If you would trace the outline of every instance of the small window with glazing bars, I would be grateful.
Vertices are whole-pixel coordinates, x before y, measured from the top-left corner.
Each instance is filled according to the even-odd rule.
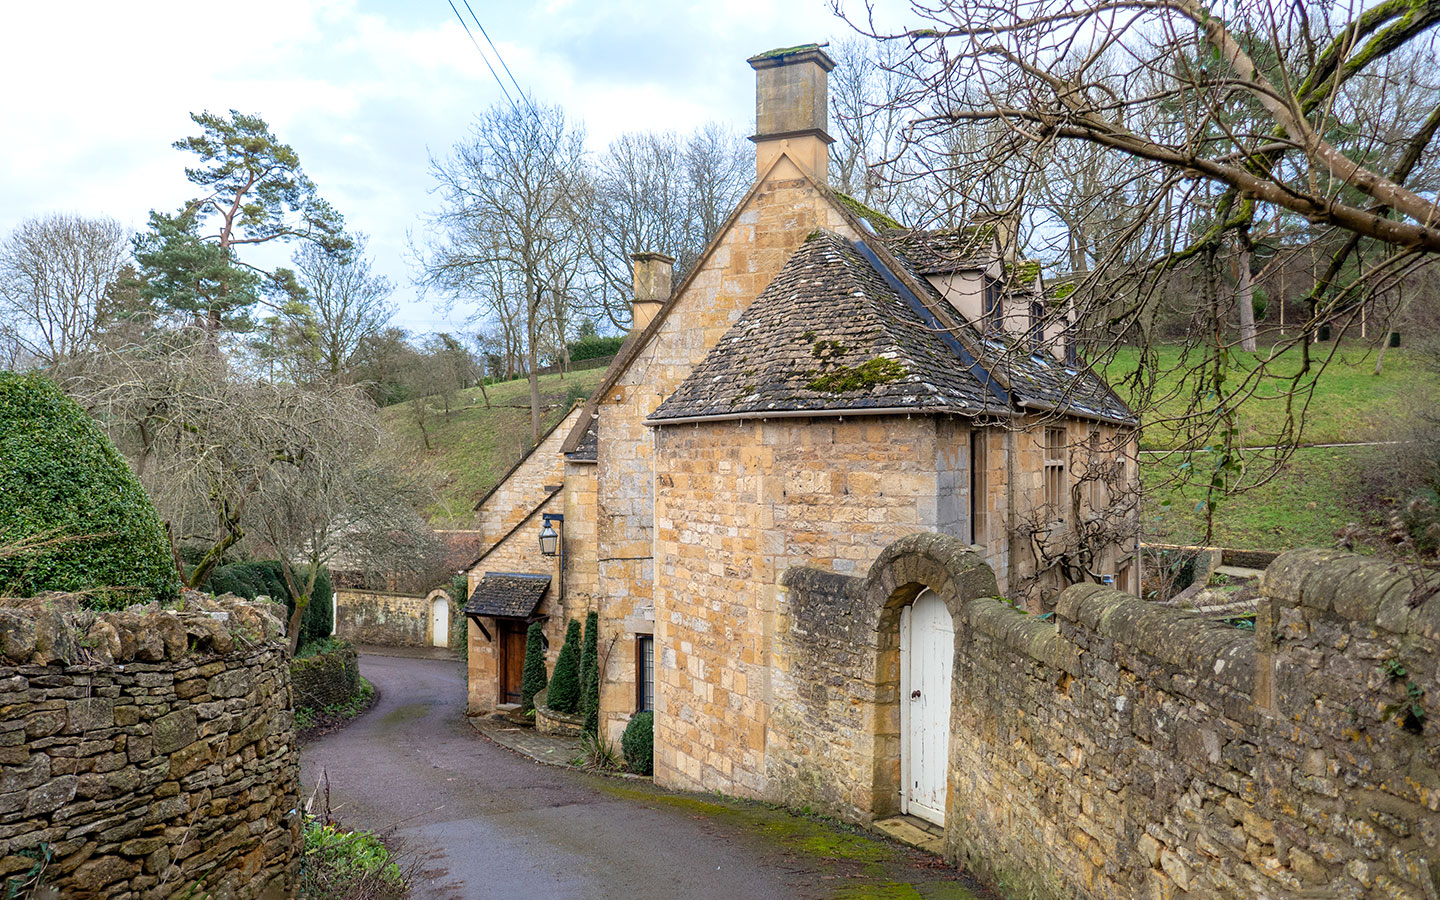
[[[654,641],[652,635],[638,635],[636,642],[636,711],[654,710]]]
[[[1052,519],[1061,522],[1065,521],[1068,506],[1066,494],[1065,456],[1066,450],[1066,433],[1064,427],[1046,427],[1044,431],[1043,456],[1044,500]]]

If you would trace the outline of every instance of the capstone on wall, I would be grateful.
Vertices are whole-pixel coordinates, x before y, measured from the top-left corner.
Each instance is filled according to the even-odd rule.
[[[48,854],[42,882],[67,898],[164,898],[190,895],[237,899],[293,897],[297,884],[300,830],[298,769],[282,608],[187,593],[182,612],[143,608],[98,614],[80,611],[73,597],[53,594],[0,605],[0,842],[0,881],[23,875]]]
[[[1440,599],[1433,579],[1378,561],[1318,550],[1283,554],[1266,572],[1256,631],[1248,632],[1091,584],[1064,592],[1052,618],[1029,615],[994,597],[994,573],[966,547],[942,535],[914,535],[884,550],[864,580],[802,567],[786,572],[779,605],[785,612],[775,640],[786,678],[777,680],[765,797],[792,805],[809,805],[859,823],[896,812],[899,779],[898,612],[924,588],[935,590],[951,609],[956,631],[945,836],[946,857],[985,876],[1011,895],[1059,898],[1431,898],[1440,890],[1440,673]]]

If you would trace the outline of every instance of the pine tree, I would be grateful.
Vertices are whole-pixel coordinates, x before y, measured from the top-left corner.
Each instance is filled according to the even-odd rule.
[[[587,614],[581,658],[581,712],[584,716],[584,733],[597,737],[599,728],[599,682],[598,659],[598,614],[593,611]]]
[[[534,696],[546,688],[547,679],[544,648],[543,629],[540,622],[534,622],[528,627],[525,660],[522,681],[522,712],[527,713],[534,709]]]
[[[548,708],[560,712],[575,714],[580,705],[581,625],[578,620],[570,619],[567,626],[566,635],[556,662],[546,701]]]

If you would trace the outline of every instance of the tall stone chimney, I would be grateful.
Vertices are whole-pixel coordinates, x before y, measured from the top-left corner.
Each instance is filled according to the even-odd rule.
[[[659,252],[639,252],[630,255],[633,265],[633,279],[634,297],[632,307],[632,330],[639,331],[647,326],[671,294],[674,258]]]
[[[828,146],[835,141],[828,133],[828,72],[834,68],[834,62],[816,43],[769,51],[750,58],[748,62],[756,72],[757,133],[751,139],[757,146],[757,175],[762,172],[783,152],[800,168],[821,184],[826,182],[828,167]]]

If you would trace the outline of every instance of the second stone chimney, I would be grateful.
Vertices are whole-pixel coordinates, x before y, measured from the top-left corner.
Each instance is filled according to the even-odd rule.
[[[634,297],[632,307],[632,330],[639,331],[647,326],[671,294],[674,258],[658,252],[640,252],[632,254]]]
[[[834,62],[816,43],[769,51],[750,58],[748,62],[756,72],[756,112],[757,132],[751,139],[757,146],[757,175],[762,173],[783,152],[800,168],[821,184],[826,184],[828,165],[828,146],[835,141],[828,133],[828,72],[834,68]]]

